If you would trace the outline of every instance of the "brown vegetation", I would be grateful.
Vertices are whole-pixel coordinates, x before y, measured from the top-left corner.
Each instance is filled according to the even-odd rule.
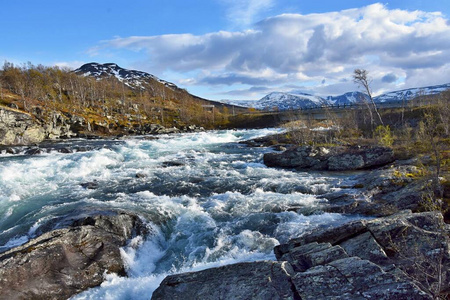
[[[68,116],[78,116],[82,117],[91,124],[98,124],[111,130],[120,132],[125,129],[139,127],[145,124],[156,124],[179,127],[192,124],[209,128],[223,126],[228,123],[228,109],[222,105],[216,105],[214,110],[206,109],[202,106],[212,102],[193,96],[184,90],[167,86],[163,83],[156,80],[147,80],[142,86],[134,87],[118,80],[114,77],[106,77],[99,80],[95,78],[80,76],[66,68],[38,66],[29,63],[18,67],[6,61],[0,71],[0,104],[16,108],[32,114],[39,119],[49,118],[53,112],[60,112]]]

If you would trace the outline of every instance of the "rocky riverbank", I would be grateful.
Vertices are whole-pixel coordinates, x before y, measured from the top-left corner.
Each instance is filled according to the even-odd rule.
[[[449,241],[450,227],[443,222],[442,215],[438,212],[413,213],[409,211],[402,212],[383,218],[356,221],[332,228],[326,228],[307,233],[275,248],[276,261],[261,261],[234,264],[202,271],[168,276],[154,293],[152,299],[433,299],[439,295],[450,292],[450,245]],[[104,274],[111,272],[126,276],[119,249],[135,234],[148,234],[146,226],[135,216],[124,213],[89,217],[75,221],[68,228],[51,231],[21,246],[0,254],[0,299],[64,299],[89,288],[100,285]]]
[[[264,155],[264,163],[270,167],[294,168],[301,170],[350,171],[364,169],[373,169],[354,175],[352,186],[342,186],[340,190],[320,196],[328,203],[321,208],[326,211],[382,217],[348,223],[338,227],[318,230],[304,234],[274,249],[278,262],[266,261],[236,264],[198,272],[168,276],[154,293],[152,299],[325,299],[432,299],[450,293],[450,226],[445,223],[441,212],[417,212],[427,208],[426,193],[431,193],[429,177],[424,176],[421,169],[413,165],[416,161],[395,161],[392,149],[380,147],[302,147],[293,147],[281,153],[268,153]]]
[[[113,122],[109,123],[103,122],[89,122],[85,118],[67,113],[54,112],[46,115],[40,110],[31,113],[27,113],[14,108],[0,106],[0,146],[23,145],[29,145],[41,143],[45,140],[54,140],[65,139],[75,137],[85,137],[90,138],[110,136],[137,135],[152,134],[156,135],[186,132],[197,132],[206,130],[202,127],[194,125],[187,125],[176,127],[165,127],[158,124],[144,123],[140,125],[131,127],[122,126],[118,126]]]
[[[250,263],[242,263],[196,272],[168,276],[154,293],[152,299],[397,299],[435,299],[437,295],[450,292],[450,283],[449,226],[443,222],[442,216],[439,212],[417,213],[404,211],[398,214],[378,219],[352,222],[336,228],[319,230],[301,236],[275,248],[278,262],[266,261]]]

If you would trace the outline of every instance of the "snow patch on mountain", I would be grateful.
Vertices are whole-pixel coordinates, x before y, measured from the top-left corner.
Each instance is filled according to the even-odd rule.
[[[163,84],[167,87],[173,89],[179,89],[174,83],[168,82],[157,77],[153,75],[142,71],[132,70],[125,69],[120,67],[114,63],[108,63],[102,64],[93,62],[93,63],[84,64],[79,68],[74,71],[76,73],[82,76],[88,76],[97,78],[99,80],[103,78],[112,76],[118,79],[119,81],[132,88],[137,88],[135,87],[143,88],[144,83],[148,83],[149,80],[154,80]]]

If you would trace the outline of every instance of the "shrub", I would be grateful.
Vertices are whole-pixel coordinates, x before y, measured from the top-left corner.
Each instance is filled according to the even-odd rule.
[[[379,143],[384,146],[388,147],[392,146],[394,139],[391,131],[389,125],[383,126],[385,125],[379,125],[375,130],[375,136]]]

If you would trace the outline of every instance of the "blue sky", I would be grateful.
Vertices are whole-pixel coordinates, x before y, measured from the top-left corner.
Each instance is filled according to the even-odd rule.
[[[0,12],[0,59],[20,64],[30,61],[35,64],[67,66],[74,68],[88,62],[114,62],[125,68],[142,70],[174,83],[197,95],[211,99],[259,99],[269,92],[298,90],[321,95],[334,95],[358,89],[350,79],[354,68],[365,68],[370,72],[374,94],[397,89],[446,83],[450,82],[450,0],[398,0],[386,2],[359,0],[319,0],[313,1],[295,0],[176,0],[172,1],[152,0],[121,1],[117,0],[84,1],[23,0],[19,1],[3,1]]]

